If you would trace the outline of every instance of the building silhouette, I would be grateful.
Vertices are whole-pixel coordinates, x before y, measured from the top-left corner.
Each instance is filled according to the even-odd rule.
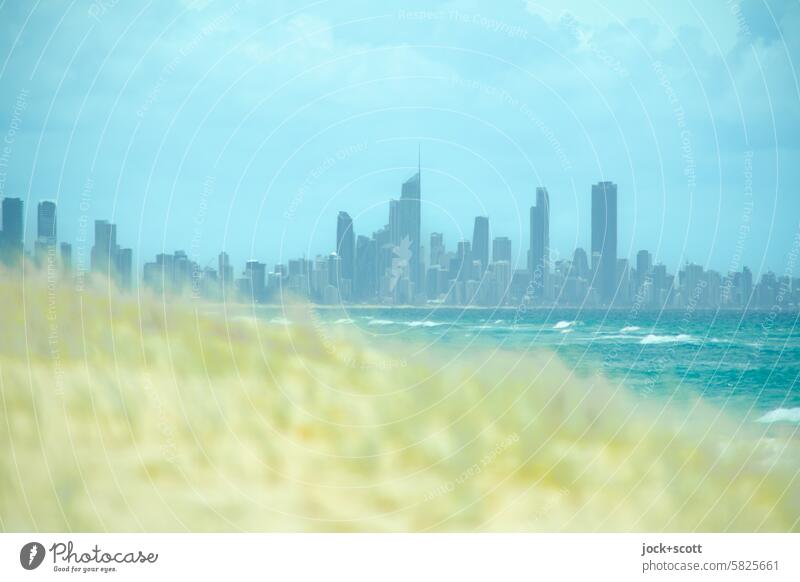
[[[10,264],[18,262],[21,258],[23,253],[23,239],[24,235],[23,220],[23,201],[19,198],[4,198],[2,204],[2,236],[0,236],[0,256],[6,264]]]
[[[373,238],[368,237],[360,234],[357,239],[356,250],[356,265],[354,277],[354,298],[360,301],[367,302],[371,301],[377,294],[378,268],[377,241]]]
[[[432,232],[430,236],[430,266],[443,266],[442,262],[444,258],[445,250],[443,234],[438,232]]]
[[[531,278],[531,285],[534,297],[542,299],[549,296],[548,288],[549,278],[549,249],[550,245],[549,228],[549,210],[550,206],[548,190],[543,187],[536,187],[536,205],[530,208],[530,231],[529,262],[528,266]]]
[[[397,204],[397,217],[398,233],[397,238],[393,237],[394,244],[405,247],[407,245],[409,253],[408,260],[408,277],[413,287],[421,282],[422,278],[421,235],[421,170],[419,167],[417,173],[403,183],[401,189],[401,197]]]
[[[266,297],[266,265],[256,260],[251,260],[246,262],[245,269],[240,291],[245,298],[255,303],[259,303],[265,301]]]
[[[591,240],[593,284],[598,290],[601,303],[605,305],[610,305],[614,298],[617,286],[617,185],[605,180],[592,186],[591,207]]]
[[[220,295],[223,299],[226,298],[228,293],[234,284],[234,270],[231,264],[229,254],[223,251],[218,254],[218,273],[219,291]]]
[[[37,240],[50,245],[55,245],[57,238],[57,226],[56,203],[52,201],[41,201],[37,207]]]
[[[55,264],[56,260],[56,242],[57,238],[56,205],[54,201],[41,201],[37,206],[37,234],[34,244],[34,256],[37,264],[43,265],[49,262]]]
[[[63,241],[60,245],[60,258],[62,270],[66,273],[71,273],[73,265],[72,260],[72,244]]]
[[[505,261],[511,264],[512,260],[511,240],[507,237],[495,237],[493,241],[492,250],[492,261],[494,262]]]
[[[472,255],[473,261],[480,261],[479,272],[481,277],[489,265],[489,222],[488,217],[477,216],[474,221],[472,244]]]
[[[116,225],[110,223],[106,220],[96,220],[94,232],[94,245],[91,251],[91,267],[92,271],[101,273],[111,276],[113,264],[118,250],[116,239]]]
[[[117,225],[105,220],[95,220],[94,244],[91,250],[91,270],[105,276],[123,289],[131,289],[133,282],[133,266],[132,249],[119,247],[117,243]]]
[[[337,219],[336,252],[341,260],[341,275],[343,279],[347,279],[352,283],[354,279],[355,255],[355,238],[352,219],[348,213],[344,211],[339,211]]]

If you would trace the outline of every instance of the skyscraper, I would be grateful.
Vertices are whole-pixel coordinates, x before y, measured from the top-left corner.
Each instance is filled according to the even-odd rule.
[[[400,245],[400,235],[401,231],[400,222],[400,205],[399,201],[395,199],[391,199],[389,203],[389,224],[387,225],[390,242],[393,245]]]
[[[218,254],[218,266],[220,290],[224,297],[227,292],[234,281],[233,267],[231,265],[229,255],[224,251]]]
[[[421,171],[418,167],[418,172],[403,183],[401,189],[401,196],[398,207],[399,240],[394,243],[403,245],[404,238],[408,240],[410,255],[408,260],[409,266],[409,280],[416,285],[422,278],[421,268],[422,264],[420,249],[421,225]]]
[[[547,189],[543,187],[536,187],[536,205],[530,208],[530,228],[529,269],[531,276],[531,283],[534,295],[541,298],[545,296],[548,285],[549,275],[549,195]]]
[[[344,211],[339,211],[337,219],[336,253],[341,258],[341,274],[342,278],[354,282],[355,247],[355,238],[352,219],[348,213]]]
[[[56,206],[55,202],[49,201],[43,201],[38,204],[37,211],[37,241],[49,245],[56,245],[57,226],[56,213]]]
[[[575,249],[573,254],[572,267],[576,277],[584,278],[588,278],[590,273],[589,264],[585,250],[579,247]]]
[[[266,265],[258,261],[251,260],[246,262],[244,276],[244,288],[242,291],[246,298],[256,302],[263,302],[266,297],[266,283],[265,279],[266,269]]]
[[[70,243],[62,242],[60,246],[60,253],[61,265],[64,272],[69,273],[72,271],[72,246]]]
[[[445,251],[445,247],[442,233],[432,232],[430,238],[430,266],[440,265]]]
[[[128,248],[122,248],[118,253],[115,266],[117,281],[120,287],[125,290],[131,290],[133,281],[132,276],[133,271],[132,268],[133,263],[132,256],[132,249]]]
[[[105,220],[95,220],[95,243],[91,250],[91,267],[93,271],[103,273],[107,275],[113,275],[112,269],[114,265],[118,248],[116,240],[116,225],[112,224]]]
[[[641,250],[637,253],[636,266],[637,287],[642,287],[645,283],[648,275],[651,275],[652,267],[652,256],[650,252],[646,250]]]
[[[607,305],[612,302],[615,294],[617,279],[616,273],[617,269],[617,184],[607,181],[592,185],[592,191],[591,228],[593,284],[599,291],[600,302]]]
[[[23,249],[23,203],[21,199],[17,198],[4,198],[2,204],[2,238],[0,238],[0,256],[7,262],[14,262],[21,257]]]
[[[472,256],[471,245],[469,241],[459,241],[457,244],[457,251],[455,261],[455,271],[451,273],[450,277],[459,281],[467,281],[473,278],[472,269]]]
[[[356,260],[356,264],[354,276],[354,294],[356,298],[362,301],[367,301],[373,299],[377,291],[378,268],[377,257],[377,244],[375,239],[361,235],[357,237]]]
[[[511,240],[507,237],[497,237],[493,239],[492,260],[493,262],[506,261],[511,265]]]
[[[475,275],[481,277],[488,267],[489,255],[489,222],[488,217],[479,216],[475,217],[472,244],[472,256],[473,260],[480,261],[480,272]]]
[[[34,244],[34,257],[37,264],[41,266],[47,265],[55,267],[56,257],[56,206],[55,202],[49,201],[41,201],[37,207],[37,234]]]

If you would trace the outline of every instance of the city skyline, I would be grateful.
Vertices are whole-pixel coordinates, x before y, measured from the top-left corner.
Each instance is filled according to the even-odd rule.
[[[788,305],[800,304],[800,278],[768,272],[755,279],[749,268],[723,273],[687,261],[674,275],[646,249],[640,249],[631,259],[618,257],[618,186],[612,181],[601,181],[591,186],[591,214],[590,253],[578,246],[569,257],[552,256],[549,245],[551,197],[546,186],[537,186],[530,210],[526,269],[513,266],[513,242],[508,236],[493,235],[489,216],[475,216],[471,239],[456,240],[454,253],[441,232],[431,231],[428,249],[419,238],[422,228],[422,165],[419,159],[416,172],[400,184],[400,198],[390,199],[386,224],[369,236],[360,233],[348,210],[338,210],[333,251],[310,258],[300,256],[278,264],[270,271],[266,262],[253,257],[246,261],[238,277],[226,250],[217,255],[217,268],[201,264],[183,250],[157,254],[154,261],[145,261],[140,269],[135,266],[132,248],[117,244],[117,225],[101,218],[94,221],[94,241],[86,263],[86,253],[80,253],[75,263],[71,243],[57,240],[57,203],[46,199],[37,204],[37,230],[32,254],[24,247],[24,202],[19,198],[3,198],[0,256],[7,265],[26,255],[40,266],[58,263],[64,272],[99,272],[109,275],[123,291],[140,284],[162,294],[184,293],[190,288],[192,296],[210,299],[232,299],[266,303],[281,301],[286,293],[322,304],[355,304],[414,305],[433,304],[496,307],[520,304],[549,307],[624,307],[634,304],[641,308],[706,307],[756,308],[773,300],[779,294],[789,297]]]

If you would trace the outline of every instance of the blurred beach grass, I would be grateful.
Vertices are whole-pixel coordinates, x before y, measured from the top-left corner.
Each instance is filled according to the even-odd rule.
[[[24,277],[0,273],[0,529],[7,531],[795,531],[800,530],[800,450],[795,427],[755,426],[698,402],[681,407],[653,398],[636,397],[600,375],[578,376],[549,352],[451,351],[435,347],[421,350],[402,342],[370,342],[347,330],[319,323],[309,307],[290,305],[292,325],[273,324],[222,310],[213,313],[187,298],[167,301],[155,296],[117,293],[101,280],[87,281],[83,288],[30,270]]]

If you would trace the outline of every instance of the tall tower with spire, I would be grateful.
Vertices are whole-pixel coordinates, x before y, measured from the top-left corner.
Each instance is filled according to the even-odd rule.
[[[418,149],[418,171],[401,185],[401,197],[397,204],[400,244],[408,244],[410,253],[409,260],[409,279],[415,286],[415,293],[419,293],[422,287],[422,260],[420,247],[421,233],[421,149]]]

